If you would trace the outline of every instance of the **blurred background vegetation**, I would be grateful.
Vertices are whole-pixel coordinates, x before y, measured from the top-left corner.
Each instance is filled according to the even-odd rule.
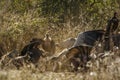
[[[36,37],[39,38],[44,38],[45,33],[49,33],[55,42],[59,42],[67,38],[72,37],[77,37],[78,33],[88,30],[99,29],[105,29],[108,20],[112,17],[114,12],[118,12],[118,16],[120,17],[120,0],[0,0],[0,57],[3,56],[1,60],[4,59],[2,63],[7,63],[11,60],[5,56],[4,58],[3,54],[8,55],[6,54],[11,52],[16,53],[16,49],[19,52],[31,39]],[[70,68],[68,67],[62,67],[58,65],[59,61],[56,65],[54,65],[54,62],[50,64],[46,63],[46,60],[42,59],[41,60],[39,64],[40,67],[38,69],[34,67],[25,67],[20,70],[15,70],[15,66],[11,64],[12,65],[2,66],[0,62],[0,80],[43,80],[41,79],[48,80],[72,80],[70,79],[77,80],[119,80],[120,78],[120,59],[120,50],[109,53],[111,54],[115,53],[115,55],[106,58],[101,60],[101,61],[97,60],[95,61],[89,71],[85,73],[84,72],[75,74],[77,73],[69,73],[64,71]],[[49,70],[49,69],[53,71],[54,66],[58,66],[58,71],[63,71],[60,73],[47,72],[47,69]],[[45,73],[40,73],[40,71],[46,71]]]
[[[15,49],[21,50],[21,49],[30,39],[35,37],[42,38],[44,37],[45,33],[49,33],[53,39],[57,42],[61,42],[60,41],[69,37],[76,37],[79,32],[82,32],[87,30],[98,29],[105,29],[107,21],[107,20],[113,16],[113,12],[120,12],[120,0],[0,0],[0,46],[1,46],[8,51]]]

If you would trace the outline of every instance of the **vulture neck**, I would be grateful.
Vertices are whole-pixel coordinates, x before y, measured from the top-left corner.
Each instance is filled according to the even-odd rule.
[[[45,40],[51,40],[51,36],[50,38],[49,35],[46,35],[44,39]]]

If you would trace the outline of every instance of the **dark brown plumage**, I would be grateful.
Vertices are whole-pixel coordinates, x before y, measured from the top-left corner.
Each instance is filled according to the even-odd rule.
[[[43,43],[43,41],[44,40],[35,38],[31,40],[29,44],[28,44],[22,49],[20,57],[21,56],[25,56],[26,54],[31,58],[27,61],[29,61],[33,63],[37,63],[39,60],[40,56],[43,56],[43,51],[38,48],[40,47],[37,47]]]

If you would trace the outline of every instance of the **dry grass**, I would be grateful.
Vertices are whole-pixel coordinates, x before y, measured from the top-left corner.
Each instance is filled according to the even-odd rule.
[[[91,64],[90,62],[90,68],[87,72],[81,71],[81,69],[77,72],[71,72],[71,68],[72,68],[69,64],[65,63],[63,64],[62,65],[63,61],[47,61],[47,58],[41,58],[38,64],[38,66],[36,69],[34,65],[31,65],[33,64],[27,65],[25,63],[24,67],[22,67],[18,70],[12,63],[6,64],[12,59],[9,57],[4,56],[3,60],[6,65],[2,65],[2,63],[0,63],[0,80],[120,80],[120,53],[119,55],[120,51],[119,50],[115,51],[114,51],[111,53],[110,54],[114,53],[114,55],[109,56],[104,58],[104,59],[93,60]],[[78,33],[86,30],[90,30],[91,28],[92,27],[88,27],[89,25],[87,27],[80,24],[80,26],[72,27],[71,27],[69,23],[64,25],[64,28],[60,27],[56,28],[56,26],[48,24],[46,20],[44,18],[40,17],[39,16],[37,12],[31,13],[34,11],[29,11],[29,12],[22,15],[20,15],[13,13],[8,13],[4,14],[3,18],[3,22],[1,23],[0,36],[1,40],[0,41],[4,46],[2,46],[4,49],[5,50],[4,55],[7,55],[7,53],[13,50],[17,49],[19,54],[21,49],[25,44],[29,42],[30,39],[34,37],[43,38],[45,33],[50,33],[51,37],[56,41],[54,42],[59,42],[67,38],[72,37],[76,37]],[[97,51],[93,51],[94,53],[98,53]],[[58,49],[56,53],[60,52],[59,51]]]
[[[85,71],[81,69],[80,68],[78,72],[71,72],[72,66],[71,68],[70,64],[63,63],[63,61],[52,61],[52,62],[47,60],[47,58],[43,58],[43,59],[41,58],[38,64],[39,64],[37,68],[33,65],[32,64],[28,65],[24,65],[26,66],[20,68],[19,71],[11,62],[9,65],[1,67],[0,74],[0,79],[3,80],[119,80],[120,78],[120,63],[119,65],[120,61],[120,58],[119,51],[116,51],[116,53],[113,52],[109,53],[104,53],[106,54],[110,54],[103,58],[104,59],[98,58],[97,60],[93,60],[90,62],[89,63],[89,67],[90,67],[88,71]]]
[[[63,71],[56,72],[50,71],[41,72],[39,71],[41,68],[40,69],[32,68],[23,68],[20,70],[13,69],[3,70],[0,71],[0,79],[3,80],[119,80],[120,78],[120,74],[119,76],[120,72],[120,60],[117,62],[116,62],[119,57],[118,58],[109,62],[108,61],[109,61],[109,57],[107,61],[108,63],[104,64],[106,63],[102,64],[102,67],[100,64],[100,68],[95,69],[97,68],[95,66],[91,66],[93,67],[89,70],[91,71],[85,72],[75,72]],[[110,65],[105,65],[108,64]]]

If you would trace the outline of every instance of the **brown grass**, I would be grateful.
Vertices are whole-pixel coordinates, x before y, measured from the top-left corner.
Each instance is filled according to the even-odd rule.
[[[11,61],[10,63],[8,62],[12,59],[9,57],[5,56],[1,59],[3,59],[3,63],[1,61],[0,66],[0,80],[119,80],[120,78],[120,53],[119,55],[120,51],[118,50],[114,51],[109,53],[112,54],[114,54],[108,56],[103,59],[93,60],[93,61],[89,63],[90,67],[90,69],[86,72],[82,71],[81,69],[77,72],[71,72],[72,67],[69,65],[71,64],[63,63],[63,61],[48,61],[47,58],[41,58],[38,64],[38,68],[35,68],[33,64],[27,65],[25,63],[24,67],[21,67],[18,71],[17,68],[12,63]],[[48,24],[46,19],[42,17],[39,17],[37,12],[32,13],[32,11],[27,12],[29,13],[24,13],[23,15],[12,13],[8,13],[4,14],[3,18],[3,22],[1,23],[0,36],[0,42],[5,46],[1,46],[3,47],[5,51],[3,54],[6,55],[10,52],[14,50],[18,50],[18,54],[26,43],[27,44],[31,38],[37,37],[39,38],[43,38],[45,33],[50,33],[51,37],[56,41],[54,42],[59,42],[67,38],[72,37],[76,37],[78,33],[83,31],[92,29],[91,27],[87,27],[89,26],[89,22],[87,26],[84,26],[81,23],[79,26],[71,27],[69,23],[66,24],[65,23],[63,29],[62,26],[58,27],[52,24]],[[95,51],[94,49],[93,53],[98,53],[95,48]],[[60,51],[58,50],[57,49],[56,54]]]

